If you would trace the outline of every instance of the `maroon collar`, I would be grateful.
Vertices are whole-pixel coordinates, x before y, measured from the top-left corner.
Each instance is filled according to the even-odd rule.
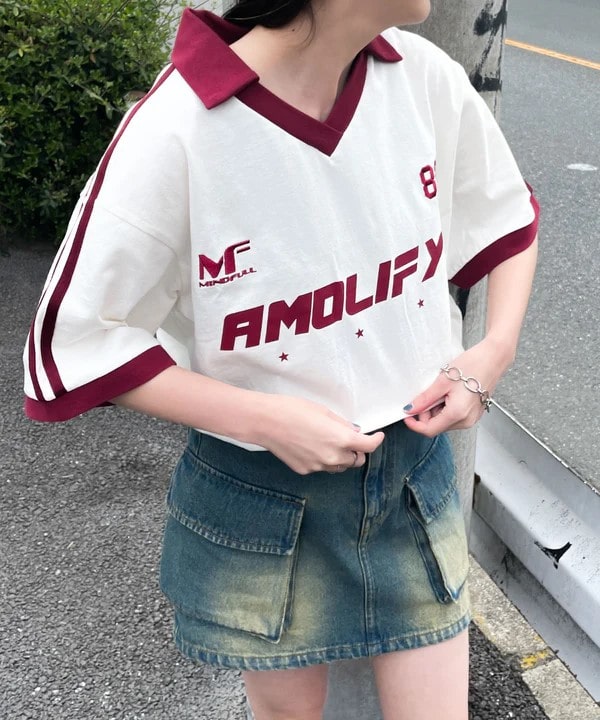
[[[172,60],[174,65],[185,80],[202,101],[206,108],[210,109],[224,102],[259,80],[258,75],[249,67],[230,49],[229,45],[243,36],[248,31],[207,11],[187,9],[183,13],[172,54]],[[403,59],[384,37],[378,36],[364,48],[364,52],[382,62],[397,62]]]

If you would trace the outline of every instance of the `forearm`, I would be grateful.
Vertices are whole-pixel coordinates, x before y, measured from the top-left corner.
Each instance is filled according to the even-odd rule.
[[[359,467],[365,463],[365,453],[373,452],[385,438],[382,432],[364,435],[349,421],[336,415],[323,406],[304,399],[241,389],[178,367],[170,367],[148,382],[114,399],[116,404],[156,417],[221,435],[243,442],[259,445],[269,450],[295,471],[302,474],[324,470],[338,472],[340,468]]]
[[[487,314],[486,329],[486,342],[496,345],[500,364],[508,368],[514,359],[521,330],[531,292],[537,257],[537,238],[528,248],[497,266],[488,276]]]
[[[173,366],[165,370],[146,383],[112,400],[115,404],[166,420],[233,438],[243,442],[256,442],[267,413],[268,395],[236,387],[179,367]]]

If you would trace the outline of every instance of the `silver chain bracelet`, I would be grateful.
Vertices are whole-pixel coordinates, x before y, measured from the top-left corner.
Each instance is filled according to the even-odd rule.
[[[447,364],[440,369],[450,381],[462,381],[465,388],[469,391],[479,395],[481,403],[484,407],[485,411],[489,412],[492,404],[492,400],[488,391],[482,389],[481,383],[475,378],[471,376],[465,377],[460,369]]]

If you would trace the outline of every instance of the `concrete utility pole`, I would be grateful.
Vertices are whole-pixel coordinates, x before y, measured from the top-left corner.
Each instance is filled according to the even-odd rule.
[[[498,114],[501,88],[500,74],[503,42],[507,16],[507,0],[462,0],[458,2],[445,2],[433,0],[432,12],[428,20],[414,30],[442,48],[465,68],[473,85],[482,95],[493,112]],[[332,664],[330,674],[330,688],[324,720],[377,720],[381,718],[376,691],[368,660]],[[475,431],[456,433],[453,440],[465,520],[469,528],[472,503],[475,444]],[[451,293],[465,312],[463,338],[466,347],[475,343],[483,336],[485,307],[485,283],[482,282],[467,294],[452,287]],[[233,3],[229,0],[206,0],[200,5],[220,14]]]

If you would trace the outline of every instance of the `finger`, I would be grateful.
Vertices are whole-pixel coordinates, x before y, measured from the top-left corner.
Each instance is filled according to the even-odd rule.
[[[408,417],[404,419],[405,425],[413,432],[429,437],[434,437],[437,433],[431,425],[431,421],[421,421],[416,418],[418,417]]]
[[[383,432],[379,431],[371,435],[360,433],[355,433],[351,439],[351,441],[348,446],[348,449],[356,451],[360,453],[372,453],[383,441],[385,436]]]
[[[416,397],[407,405],[403,408],[404,412],[409,413],[414,416],[419,414],[424,411],[433,407],[442,402],[447,394],[452,382],[442,374],[425,391]]]
[[[322,469],[326,472],[330,474],[337,474],[344,471],[344,467],[340,465],[331,466],[325,465]]]
[[[426,420],[421,420],[415,417],[408,417],[404,419],[406,426],[413,431],[431,437],[455,428],[458,419],[447,407],[439,411],[437,415],[433,416]]]
[[[443,411],[445,407],[445,403],[442,403],[438,405],[431,409],[431,417],[435,417],[435,416],[439,415],[439,413]]]
[[[405,424],[412,430],[431,437],[452,430],[465,429],[473,426],[477,422],[479,418],[477,414],[469,413],[465,413],[462,408],[449,408],[446,406],[428,420],[424,422],[421,422],[415,418],[405,418]]]
[[[349,462],[344,462],[334,465],[324,465],[322,469],[327,472],[331,474],[336,474],[344,472],[352,469],[356,469],[360,467],[364,464],[365,460],[364,454],[362,454],[362,459],[361,461],[360,456],[357,452],[357,461],[355,465],[354,460],[354,455],[352,456],[352,460]]]
[[[351,468],[358,468],[363,466],[366,461],[366,457],[365,453],[356,451],[352,451],[352,457],[349,466]]]
[[[349,469],[361,468],[366,463],[366,457],[365,453],[356,451],[349,451],[344,457],[340,463],[333,465],[327,465],[323,468],[328,472],[333,473],[342,472]]]
[[[420,412],[412,412],[407,413],[407,417],[414,417],[418,419],[423,420],[436,415],[444,409],[446,402],[447,397],[436,400],[435,402],[421,410]]]

